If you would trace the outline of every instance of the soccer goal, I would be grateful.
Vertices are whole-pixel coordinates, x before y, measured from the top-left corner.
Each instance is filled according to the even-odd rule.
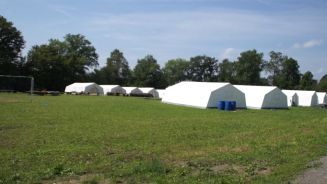
[[[24,76],[4,75],[0,75],[0,102],[21,102],[30,101],[32,100],[31,96],[33,95],[34,91],[34,78],[31,76]],[[31,97],[26,97],[29,96]]]

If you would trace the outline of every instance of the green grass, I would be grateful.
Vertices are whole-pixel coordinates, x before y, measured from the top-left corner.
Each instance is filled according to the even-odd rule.
[[[48,183],[73,179],[82,183],[115,182],[130,183],[278,183],[288,182],[306,169],[311,161],[327,154],[327,110],[317,108],[293,108],[289,110],[242,110],[235,112],[225,112],[214,109],[203,110],[164,104],[157,100],[149,100],[141,98],[126,97],[80,96],[34,96],[32,103],[25,95],[0,94],[0,183]],[[80,178],[89,175],[82,182]]]

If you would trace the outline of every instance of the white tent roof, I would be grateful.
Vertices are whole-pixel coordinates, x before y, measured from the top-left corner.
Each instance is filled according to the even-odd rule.
[[[69,92],[84,93],[94,93],[103,94],[103,90],[100,86],[95,83],[74,83],[65,87],[65,92],[71,93]]]
[[[257,109],[272,108],[287,108],[287,98],[285,94],[278,88],[275,86],[261,86],[241,85],[234,85],[234,86],[245,94],[246,98],[246,106],[249,108]]]
[[[115,93],[124,94],[127,92],[119,85],[100,85],[101,88],[102,86],[104,93],[104,94],[111,93]]]
[[[287,97],[287,102],[289,107],[293,105],[297,106],[298,104],[298,97],[297,93],[293,90],[282,90],[282,91]]]
[[[135,87],[121,87],[127,92],[125,93],[130,95],[131,94],[142,94],[142,91],[138,89],[140,88]]]
[[[228,83],[208,82],[197,82],[185,81],[176,84],[167,88],[166,88],[164,97],[162,99],[162,103],[169,103],[174,104],[194,107],[201,108],[213,107],[217,107],[218,101],[236,101],[237,108],[245,108],[245,97],[243,93]]]
[[[318,104],[327,104],[327,94],[324,92],[318,92],[316,93],[318,97]]]
[[[311,91],[297,90],[291,90],[297,93],[299,102],[298,105],[301,106],[316,106],[318,103],[318,97],[315,91]]]
[[[158,94],[157,90],[151,87],[143,87],[138,89],[141,90],[143,94],[150,94],[155,98],[159,98],[159,94]]]

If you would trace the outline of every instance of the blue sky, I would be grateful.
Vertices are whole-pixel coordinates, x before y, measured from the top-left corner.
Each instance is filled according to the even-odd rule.
[[[256,49],[265,54],[265,58],[268,59],[268,53],[273,50],[281,52],[298,60],[301,72],[309,70],[313,73],[316,79],[320,79],[327,71],[327,1],[323,0],[194,0],[96,0],[90,1],[78,0],[0,0],[0,14],[12,21],[17,28],[21,30],[26,41],[25,54],[33,45],[46,43],[51,38],[57,38],[62,39],[65,34],[70,33],[75,34],[79,33],[85,35],[90,40],[97,50],[100,66],[104,66],[106,59],[112,50],[117,48],[123,51],[133,69],[138,59],[152,53],[162,67],[167,60],[179,57],[187,59],[196,55],[208,55],[219,59],[228,58],[234,60],[238,57],[240,52],[251,49]]]

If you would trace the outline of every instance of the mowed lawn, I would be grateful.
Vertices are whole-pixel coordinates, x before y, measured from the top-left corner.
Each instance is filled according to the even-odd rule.
[[[292,108],[288,110],[241,110],[234,112],[225,112],[214,109],[204,110],[163,104],[159,101],[133,97],[105,96],[34,96],[31,103],[26,95],[0,94],[0,183],[51,183],[55,182],[96,183],[278,183],[291,181],[308,167],[316,167],[320,164],[309,164],[314,160],[327,154],[327,110],[318,108]]]

